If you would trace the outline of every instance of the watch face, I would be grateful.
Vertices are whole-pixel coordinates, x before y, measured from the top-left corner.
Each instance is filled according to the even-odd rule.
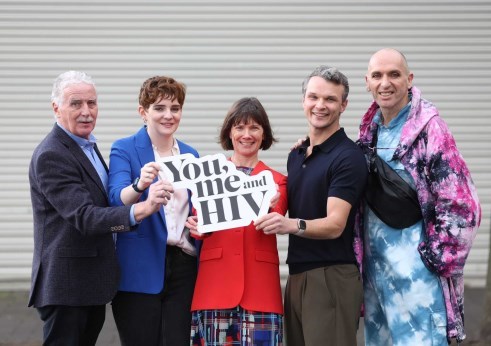
[[[298,225],[299,229],[304,230],[306,229],[306,224],[305,220],[300,219]]]

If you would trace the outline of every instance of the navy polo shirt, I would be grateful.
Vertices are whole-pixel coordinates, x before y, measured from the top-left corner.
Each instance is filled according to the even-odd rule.
[[[351,140],[347,136],[343,128],[341,128],[320,145],[314,146],[310,156],[306,158],[306,151],[310,143],[308,139],[302,146],[290,152],[287,163],[288,175],[288,197],[289,217],[309,220],[326,217],[327,213],[326,208],[328,197],[335,197],[345,200],[352,205],[345,229],[339,238],[326,240],[310,239],[300,237],[290,234],[287,261],[290,274],[295,274],[316,268],[334,264],[349,264],[356,263],[353,247],[353,231],[355,214],[364,191],[366,185],[368,173],[366,161],[361,149]]]

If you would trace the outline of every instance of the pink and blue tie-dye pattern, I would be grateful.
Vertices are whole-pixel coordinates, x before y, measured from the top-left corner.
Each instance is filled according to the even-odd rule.
[[[463,271],[465,263],[481,220],[481,210],[476,191],[468,169],[463,158],[457,148],[453,136],[434,105],[421,97],[421,93],[416,87],[412,87],[411,110],[402,131],[400,143],[394,153],[394,158],[399,159],[414,180],[423,215],[425,234],[425,238],[418,247],[422,260],[428,268],[439,276],[443,290],[447,313],[447,336],[461,341],[465,338],[463,326],[463,292],[464,288]],[[374,101],[361,121],[358,144],[366,151],[378,126],[372,121],[378,109],[378,105]],[[363,210],[360,210],[355,231],[354,250],[362,270],[363,253]]]

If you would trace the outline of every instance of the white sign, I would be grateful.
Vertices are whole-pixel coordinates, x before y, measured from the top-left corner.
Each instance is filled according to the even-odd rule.
[[[191,200],[198,216],[198,231],[204,233],[249,225],[254,220],[268,212],[270,202],[277,192],[276,186],[271,172],[266,170],[254,176],[249,176],[236,169],[235,165],[222,154],[208,155],[197,159],[191,154],[184,154],[179,156],[164,157],[158,160],[162,167],[161,178],[170,181],[175,189],[186,188],[192,191]]]

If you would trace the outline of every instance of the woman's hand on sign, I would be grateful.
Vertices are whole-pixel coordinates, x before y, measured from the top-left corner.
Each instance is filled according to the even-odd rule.
[[[270,205],[269,208],[273,210],[279,201],[280,197],[279,187],[277,183],[276,185],[276,188],[277,192],[275,196],[274,195],[270,201]]]
[[[146,189],[153,183],[155,179],[158,175],[160,168],[161,170],[160,166],[161,165],[156,162],[150,162],[146,164],[141,168],[141,169],[139,181],[142,185],[140,190],[144,190]]]
[[[200,233],[197,228],[198,226],[198,220],[197,216],[193,215],[194,216],[189,216],[185,224],[185,227],[189,229],[191,236],[196,239],[202,239],[210,235],[209,233]]]

